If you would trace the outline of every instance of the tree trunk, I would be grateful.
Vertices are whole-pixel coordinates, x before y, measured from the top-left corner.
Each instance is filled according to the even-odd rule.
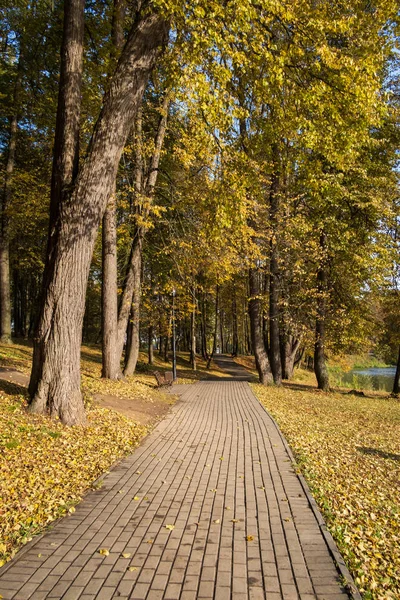
[[[128,280],[124,290],[124,294],[122,302],[126,301],[126,292],[130,295],[131,313],[131,343],[125,354],[124,376],[131,376],[135,371],[139,355],[140,345],[140,312],[141,290],[142,247],[142,241],[143,237],[142,228],[138,228],[134,244],[132,248],[131,258],[129,268]],[[122,309],[122,304],[121,302],[120,316],[118,322],[119,331],[125,321]],[[120,341],[120,349],[121,347],[121,339]]]
[[[116,196],[114,192],[111,196],[103,216],[102,227],[102,377],[116,380],[122,377],[120,364],[121,356],[118,352],[118,298],[117,294],[118,286],[117,255]],[[114,0],[113,7],[111,32],[112,42],[112,47],[110,59],[110,64],[114,65],[123,45],[124,39],[123,30],[125,7],[125,0]]]
[[[399,345],[399,350],[397,362],[396,371],[393,386],[392,394],[396,396],[400,394],[400,347]]]
[[[232,357],[236,357],[238,354],[238,323],[237,308],[236,293],[235,284],[233,281],[232,300]]]
[[[272,382],[271,371],[267,354],[266,352],[263,338],[261,322],[262,318],[261,309],[261,301],[259,297],[259,290],[258,273],[257,269],[249,269],[249,291],[250,295],[249,302],[249,312],[252,346],[260,382],[264,385]]]
[[[122,357],[124,338],[132,302],[134,306],[134,316],[132,326],[132,343],[125,357],[124,375],[131,375],[135,372],[139,351],[139,325],[140,321],[141,281],[142,250],[145,231],[145,226],[137,226],[133,237],[130,258],[118,315],[118,349],[119,357]],[[163,100],[162,112],[154,143],[154,151],[150,161],[150,169],[145,178],[142,150],[142,118],[140,109],[136,123],[136,154],[135,177],[135,193],[137,201],[135,208],[136,214],[142,219],[149,218],[150,206],[153,199],[162,147],[167,125],[167,114],[170,101],[167,93]],[[143,195],[147,199],[143,205]]]
[[[215,312],[215,322],[213,336],[213,344],[211,353],[208,358],[207,365],[207,369],[209,369],[211,364],[211,362],[216,352],[217,345],[218,325],[219,302],[219,285],[217,285],[216,288]]]
[[[326,236],[323,231],[320,236],[321,261],[317,276],[317,307],[316,330],[316,336],[314,350],[314,369],[318,384],[318,389],[325,391],[329,391],[329,376],[326,364],[325,353],[325,338],[326,302],[327,284],[326,257]]]
[[[9,222],[8,211],[11,198],[11,192],[12,180],[14,171],[18,125],[16,113],[11,117],[10,124],[10,134],[8,152],[2,201],[0,208],[0,341],[5,344],[11,344],[11,309],[10,286],[9,234]],[[14,93],[14,103],[16,100],[16,90]],[[16,84],[15,89],[18,89]]]
[[[153,325],[150,325],[148,329],[148,363],[149,365],[153,365],[154,359],[154,349],[153,345],[154,329]]]
[[[282,375],[280,351],[279,310],[279,273],[278,250],[278,222],[279,200],[279,176],[276,171],[272,177],[270,196],[270,221],[272,230],[272,234],[270,242],[270,266],[269,289],[269,355],[271,370],[273,375],[274,383],[279,386],[282,382]],[[277,169],[276,148],[274,148],[274,159],[275,169]]]
[[[118,328],[117,330],[118,316],[117,277],[117,240],[116,217],[116,205],[115,194],[110,199],[106,210],[103,217],[102,238],[102,377],[114,380],[120,379],[122,375],[120,364],[120,355],[118,351]]]
[[[192,369],[196,372],[196,290],[194,285],[193,288],[193,305],[191,314],[190,329],[190,364]]]
[[[205,295],[203,294],[202,302],[201,319],[201,327],[202,349],[202,356],[205,361],[208,362],[207,336],[207,304]]]
[[[292,335],[288,334],[286,335],[281,335],[280,340],[281,366],[282,364],[282,375],[283,379],[290,380],[293,376],[294,369],[296,356],[300,345],[300,340],[295,338]]]
[[[129,35],[107,94],[91,140],[89,152],[73,188],[58,212],[60,218],[51,223],[52,232],[50,236],[56,239],[56,243],[50,243],[51,252],[46,262],[44,281],[44,296],[35,343],[30,389],[32,399],[30,407],[32,411],[42,413],[49,412],[60,417],[63,423],[71,425],[84,422],[84,411],[80,387],[80,348],[87,282],[96,234],[106,204],[114,188],[119,160],[134,117],[142,99],[148,78],[166,40],[168,28],[166,23],[159,15],[147,12],[143,15],[139,15]],[[65,4],[71,9],[75,2]]]
[[[224,326],[224,312],[221,308],[220,313],[220,345],[221,353],[224,354],[225,349],[225,345]]]
[[[169,332],[164,338],[164,362],[168,363],[169,361],[169,345],[170,337]]]
[[[159,324],[159,329],[160,333],[159,338],[159,347],[158,351],[160,357],[161,356],[163,355],[163,337],[161,333],[162,330],[161,325],[161,321]]]

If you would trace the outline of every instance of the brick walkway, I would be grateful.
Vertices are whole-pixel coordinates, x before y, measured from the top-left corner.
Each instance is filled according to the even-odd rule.
[[[73,514],[61,520],[50,532],[24,549],[20,555],[0,571],[0,593],[5,600],[52,599],[75,600],[108,600],[112,598],[140,600],[185,600],[206,599],[229,600],[336,600],[349,598],[340,586],[337,572],[317,520],[296,474],[277,428],[256,399],[246,382],[210,382],[187,386],[181,399],[132,456],[123,461],[107,475],[100,489],[89,493]],[[109,556],[99,555],[99,549],[108,549]]]

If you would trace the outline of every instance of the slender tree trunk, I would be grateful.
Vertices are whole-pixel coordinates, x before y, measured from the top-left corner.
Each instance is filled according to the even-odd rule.
[[[121,356],[118,352],[118,300],[117,293],[118,283],[117,260],[117,235],[116,212],[116,198],[114,192],[111,196],[103,216],[102,227],[102,377],[116,380],[122,377],[120,362]],[[124,39],[123,31],[125,7],[125,0],[114,0],[113,7],[111,34],[113,40],[110,61],[113,66],[123,45]]]
[[[233,281],[232,300],[232,356],[235,357],[238,355],[238,321],[237,308],[236,291],[234,282]]]
[[[63,423],[72,425],[84,422],[85,417],[80,387],[80,349],[87,282],[96,234],[107,202],[114,188],[117,170],[121,154],[134,117],[141,102],[148,78],[166,40],[168,28],[166,23],[158,14],[148,12],[138,16],[130,33],[104,101],[102,110],[94,131],[89,151],[75,184],[58,211],[59,217],[55,222],[52,218],[50,240],[50,254],[46,263],[44,279],[44,296],[34,349],[33,366],[30,384],[31,410],[40,413],[49,412],[60,417]],[[72,16],[73,21],[83,19],[83,13],[78,19],[77,8]],[[65,4],[70,11],[75,1]]]
[[[169,348],[170,336],[169,334],[164,337],[164,362],[168,363],[169,361]]]
[[[190,364],[192,369],[196,372],[196,289],[193,285],[193,305],[191,314],[190,329],[191,334],[190,337]]]
[[[211,364],[211,362],[216,352],[217,345],[218,327],[219,302],[219,285],[217,285],[216,288],[215,312],[215,322],[213,336],[213,344],[211,353],[208,358],[207,365],[207,369],[209,369]]]
[[[224,354],[225,350],[225,345],[224,326],[224,312],[222,308],[220,311],[220,335],[221,353]]]
[[[159,324],[159,329],[160,333],[159,338],[159,352],[158,350],[159,356],[161,356],[163,355],[163,337],[161,333],[162,329],[161,325],[161,321]]]
[[[14,170],[18,127],[17,116],[15,113],[11,118],[10,123],[10,133],[4,185],[2,201],[0,207],[0,342],[7,344],[11,344],[11,308],[10,285],[9,233],[9,222],[8,211],[11,199],[12,188],[11,189]],[[14,101],[16,101],[16,90],[14,93]],[[18,88],[16,84],[15,90]]]
[[[252,343],[255,360],[260,382],[265,385],[272,382],[271,371],[267,354],[265,348],[263,337],[261,323],[262,317],[262,313],[261,301],[259,297],[259,290],[258,273],[257,269],[249,269],[249,291],[250,295],[249,302],[249,313]]]
[[[135,371],[139,355],[140,345],[140,312],[141,290],[142,253],[142,246],[143,234],[139,229],[138,231],[132,251],[130,266],[130,276],[132,285],[131,287],[132,293],[130,294],[131,298],[131,343],[125,354],[124,376],[131,376]],[[121,328],[121,316],[118,324]]]
[[[148,363],[149,365],[153,365],[154,359],[154,350],[153,343],[154,333],[154,329],[153,325],[150,325],[148,329]]]
[[[207,302],[204,293],[202,299],[201,321],[201,325],[202,347],[202,356],[205,361],[208,362],[207,336]]]
[[[135,372],[139,350],[139,332],[140,314],[142,250],[145,233],[145,226],[138,226],[133,237],[130,258],[118,315],[118,352],[121,359],[124,342],[124,333],[126,329],[131,303],[134,307],[134,315],[132,327],[132,343],[125,357],[124,375],[131,375]],[[137,201],[135,208],[136,213],[142,219],[149,218],[150,206],[153,199],[162,147],[166,131],[168,110],[170,102],[169,95],[166,94],[163,103],[161,116],[155,139],[155,148],[150,163],[149,172],[145,178],[142,150],[142,117],[140,109],[136,121],[136,129],[135,133],[136,141],[135,190]],[[142,196],[147,197],[144,206]]]
[[[120,364],[120,355],[118,351],[118,328],[117,330],[118,316],[117,279],[117,240],[116,217],[116,205],[115,194],[110,199],[106,210],[103,217],[102,238],[102,355],[102,377],[114,380],[122,378],[122,374]]]
[[[327,299],[326,301],[327,285],[326,256],[326,236],[324,232],[321,232],[320,239],[321,258],[320,265],[317,275],[317,307],[316,330],[316,334],[314,350],[314,369],[318,384],[318,389],[325,391],[329,391],[329,376],[326,364],[325,353],[325,329],[326,311]]]
[[[272,234],[270,242],[270,266],[269,289],[269,358],[274,381],[275,385],[281,385],[282,381],[282,375],[280,351],[279,310],[279,268],[278,245],[278,230],[279,194],[279,176],[276,170],[272,177],[270,196],[270,221],[272,230]],[[274,147],[274,159],[275,169],[277,169],[277,151]]]
[[[392,394],[396,396],[400,394],[400,345],[399,348],[397,363],[395,376],[393,386]]]

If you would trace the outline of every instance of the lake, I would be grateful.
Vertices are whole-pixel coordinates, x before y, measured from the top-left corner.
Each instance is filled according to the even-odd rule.
[[[338,385],[350,386],[355,389],[367,389],[379,391],[386,391],[391,392],[392,390],[396,367],[379,368],[355,369],[351,371],[338,375]]]

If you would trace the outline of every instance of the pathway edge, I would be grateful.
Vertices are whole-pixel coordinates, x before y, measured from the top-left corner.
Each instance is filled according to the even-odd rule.
[[[336,567],[339,573],[346,582],[345,586],[352,600],[362,600],[362,597],[331,534],[328,529],[325,521],[311,492],[307,482],[302,474],[296,472],[298,478],[322,533],[325,542],[334,561]],[[251,390],[258,402],[271,419],[293,464],[297,466],[297,462],[290,447],[277,422],[271,414],[263,404],[257,397],[253,390]],[[252,387],[248,384],[250,388]]]

